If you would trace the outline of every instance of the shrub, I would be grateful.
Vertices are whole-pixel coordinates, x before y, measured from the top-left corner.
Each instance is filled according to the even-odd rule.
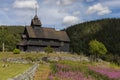
[[[52,47],[48,46],[46,47],[45,47],[44,51],[49,54],[50,53],[52,53],[54,51]]]
[[[90,52],[96,54],[106,54],[107,52],[107,50],[104,44],[103,43],[96,40],[92,40],[91,42],[90,40],[89,46]]]
[[[97,57],[101,55],[105,55],[107,52],[107,50],[104,44],[103,43],[96,40],[93,40],[89,42],[89,46],[90,54],[91,52],[94,56],[93,60],[95,58],[96,61],[96,57]]]
[[[18,49],[14,49],[13,52],[15,54],[20,54],[20,50]]]

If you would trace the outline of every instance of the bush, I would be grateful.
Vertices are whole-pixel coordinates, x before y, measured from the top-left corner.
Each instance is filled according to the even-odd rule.
[[[18,49],[14,49],[13,52],[15,54],[20,54],[20,50]]]
[[[52,47],[48,46],[46,47],[45,47],[44,51],[47,53],[52,53],[54,51]]]
[[[103,54],[103,55],[107,53],[107,50],[104,44],[103,43],[96,40],[92,40],[91,42],[90,40],[89,46],[90,52],[94,54],[100,54],[98,55],[102,54]]]
[[[100,58],[97,56],[104,55],[108,52],[104,44],[103,43],[96,40],[93,40],[89,42],[89,48],[90,54],[91,52],[93,56],[94,55],[91,59],[92,61],[95,60],[96,62],[97,58]]]

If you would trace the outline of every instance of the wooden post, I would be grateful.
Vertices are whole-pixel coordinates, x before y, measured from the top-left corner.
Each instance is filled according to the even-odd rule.
[[[4,41],[2,44],[2,50],[4,53],[5,48],[4,45]]]

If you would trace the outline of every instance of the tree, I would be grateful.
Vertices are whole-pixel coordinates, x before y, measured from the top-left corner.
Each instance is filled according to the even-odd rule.
[[[7,33],[7,28],[5,27],[0,27],[0,42],[2,45],[2,50],[4,53],[5,47],[5,42],[8,40],[6,39]]]
[[[20,42],[19,41],[17,37],[15,36],[13,35],[15,34],[11,34],[9,33],[6,37],[7,40],[6,43],[7,44],[6,47],[8,51],[13,51],[16,47],[16,43]]]
[[[19,29],[20,31],[21,29],[17,27],[16,29],[16,27],[11,27],[13,26],[9,27],[5,26],[0,26],[0,51],[4,51],[2,52],[7,51],[12,51],[16,48],[16,44],[21,40],[21,37],[20,36],[22,32],[18,31],[17,28]]]
[[[90,53],[91,53],[95,55],[95,60],[96,58],[97,57],[100,55],[103,55],[107,53],[107,50],[104,44],[103,43],[96,40],[93,40],[89,42],[89,49]]]

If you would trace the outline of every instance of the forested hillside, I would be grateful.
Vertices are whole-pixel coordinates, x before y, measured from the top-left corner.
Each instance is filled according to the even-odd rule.
[[[90,41],[95,39],[101,42],[105,45],[107,49],[109,54],[118,55],[120,55],[120,19],[101,19],[103,20],[92,21],[79,24],[78,24],[71,26],[68,28],[66,30],[69,36],[71,41],[70,46],[72,52],[83,53],[89,55],[89,47],[88,45]]]
[[[21,34],[23,33],[24,29],[24,27],[22,26],[0,26],[0,52],[2,49],[2,44],[4,41],[5,47],[5,51],[11,51],[15,48],[17,43],[21,40]]]

